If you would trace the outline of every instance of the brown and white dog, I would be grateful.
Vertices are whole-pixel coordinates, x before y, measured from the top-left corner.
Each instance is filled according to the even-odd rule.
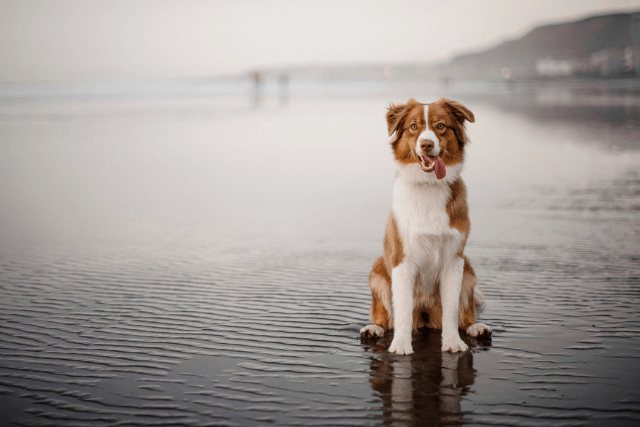
[[[458,352],[467,350],[467,345],[460,339],[459,327],[472,337],[491,334],[491,327],[476,322],[476,317],[485,302],[474,272],[464,252],[470,229],[465,185],[460,176],[467,142],[464,121],[474,122],[474,114],[460,103],[445,98],[426,105],[411,98],[405,105],[390,105],[386,118],[393,152],[398,167],[394,185],[392,205],[385,230],[383,255],[374,262],[369,281],[372,294],[371,317],[372,325],[365,326],[360,332],[363,337],[379,337],[392,327],[395,331],[389,351],[398,354],[413,354],[411,339],[413,330],[423,326],[442,330],[442,351]]]

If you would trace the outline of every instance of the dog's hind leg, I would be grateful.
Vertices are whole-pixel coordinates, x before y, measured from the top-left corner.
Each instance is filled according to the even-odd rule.
[[[370,317],[373,324],[363,327],[360,331],[360,335],[365,338],[371,338],[382,337],[388,328],[388,313],[381,301],[377,298],[375,294],[372,294],[372,300]]]
[[[385,269],[383,258],[379,257],[375,262],[369,278],[369,283],[372,295],[372,299],[370,317],[372,324],[364,327],[360,330],[360,335],[365,338],[380,337],[392,326],[392,319],[390,313],[391,296],[390,292],[391,284]]]
[[[462,288],[460,300],[459,323],[461,328],[469,335],[473,337],[488,336],[492,334],[492,329],[487,325],[480,323],[476,323],[478,314],[483,310],[485,303],[484,295],[477,285],[477,279],[468,259],[464,256],[464,269],[462,283]]]
[[[474,323],[466,328],[466,333],[473,337],[489,337],[492,333],[492,328],[486,324],[480,323]],[[473,294],[473,304],[476,309],[476,313],[480,313],[484,308],[485,303],[484,296],[479,287],[475,286]]]

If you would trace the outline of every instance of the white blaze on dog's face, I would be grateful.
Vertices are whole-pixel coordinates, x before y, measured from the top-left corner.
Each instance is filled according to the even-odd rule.
[[[421,169],[426,173],[434,172],[438,180],[444,178],[446,174],[446,167],[454,165],[462,162],[466,140],[464,125],[465,120],[473,122],[475,117],[467,108],[456,102],[444,98],[429,104],[423,104],[411,99],[406,104],[398,105],[391,105],[387,114],[387,123],[390,136],[395,134],[395,138],[391,143],[396,160],[402,164],[418,163]]]
[[[440,155],[440,149],[438,136],[429,128],[429,104],[425,104],[423,107],[424,111],[423,116],[423,122],[427,124],[422,132],[418,136],[415,146],[415,150],[419,157],[426,156],[435,157]]]

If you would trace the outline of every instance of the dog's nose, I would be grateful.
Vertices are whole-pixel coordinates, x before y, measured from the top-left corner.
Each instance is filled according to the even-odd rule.
[[[432,152],[431,151],[434,147],[434,143],[432,140],[424,139],[420,141],[420,146],[423,151],[423,152],[428,153]]]

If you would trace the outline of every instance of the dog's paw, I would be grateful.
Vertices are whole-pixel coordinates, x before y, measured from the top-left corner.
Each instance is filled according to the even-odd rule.
[[[444,352],[448,351],[453,352],[463,352],[467,350],[468,346],[461,340],[459,336],[455,336],[442,336],[442,351]]]
[[[466,333],[471,336],[474,337],[487,337],[491,335],[492,333],[492,328],[487,325],[481,323],[477,323],[472,325],[467,329]]]
[[[411,337],[405,338],[395,336],[389,348],[389,352],[394,353],[398,355],[408,355],[413,353],[411,341]]]
[[[384,330],[382,327],[375,325],[367,325],[360,330],[360,333],[361,337],[366,338],[373,338],[382,337],[384,334]]]

